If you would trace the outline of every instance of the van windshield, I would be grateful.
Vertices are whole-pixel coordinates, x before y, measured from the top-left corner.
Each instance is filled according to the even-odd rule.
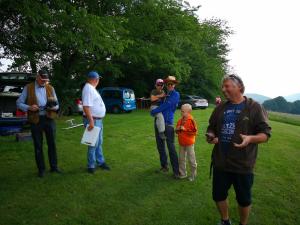
[[[135,98],[134,92],[131,90],[125,90],[124,93],[124,98],[126,99],[130,99],[134,100]]]

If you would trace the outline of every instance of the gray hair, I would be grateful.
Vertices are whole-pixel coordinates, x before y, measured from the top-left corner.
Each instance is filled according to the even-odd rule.
[[[240,86],[241,90],[241,93],[244,93],[245,89],[244,83],[243,82],[241,78],[237,75],[233,74],[228,74],[230,75],[225,75],[222,80],[222,85],[225,81],[229,80],[233,81],[236,85]]]

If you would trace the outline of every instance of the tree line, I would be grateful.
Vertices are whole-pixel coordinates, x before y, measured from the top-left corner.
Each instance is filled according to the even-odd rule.
[[[263,103],[264,108],[271,111],[286,113],[295,114],[300,114],[300,100],[299,100],[292,102],[288,102],[284,97],[280,96],[273,99],[267,100]]]
[[[102,86],[125,86],[133,89],[138,97],[148,96],[156,78],[162,78],[168,75],[174,75],[180,80],[179,91],[183,93],[198,95],[211,99],[219,93],[220,79],[227,71],[227,61],[226,56],[229,50],[226,39],[231,33],[225,22],[218,19],[202,20],[200,21],[196,13],[200,6],[194,7],[185,2],[177,0],[32,0],[18,1],[2,0],[0,4],[1,21],[0,26],[1,31],[0,46],[3,50],[0,57],[12,59],[13,64],[10,70],[32,71],[34,73],[40,68],[46,66],[52,74],[52,81],[56,88],[62,107],[77,93],[80,84],[84,82],[86,73],[91,70],[97,70],[103,75]]]

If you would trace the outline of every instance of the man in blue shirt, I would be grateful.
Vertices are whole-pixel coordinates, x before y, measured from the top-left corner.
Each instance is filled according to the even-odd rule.
[[[157,108],[151,111],[151,115],[153,116],[156,114],[161,112],[163,114],[165,122],[165,135],[171,163],[175,179],[179,179],[179,169],[177,151],[176,153],[174,139],[175,141],[173,121],[174,123],[174,114],[176,110],[180,97],[179,93],[175,90],[175,86],[178,82],[174,76],[168,76],[163,82],[166,83],[168,92],[166,98],[162,104]],[[165,140],[160,137],[156,126],[154,123],[155,129],[155,133],[158,152],[159,152],[161,168],[160,171],[164,172],[168,172],[168,164],[166,151],[165,146]]]
[[[23,111],[27,112],[28,120],[31,125],[31,132],[34,144],[35,156],[36,162],[38,169],[38,176],[43,177],[45,173],[45,166],[43,152],[43,133],[44,131],[46,136],[48,147],[48,153],[50,168],[51,172],[61,173],[57,166],[57,158],[55,138],[55,133],[56,127],[54,119],[56,117],[57,111],[59,107],[56,94],[54,88],[48,84],[49,78],[47,70],[42,69],[38,73],[36,77],[36,81],[25,86],[20,96],[16,102],[18,108]]]

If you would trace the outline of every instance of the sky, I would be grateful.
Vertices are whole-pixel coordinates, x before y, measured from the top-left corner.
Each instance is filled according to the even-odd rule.
[[[300,20],[300,0],[238,0],[189,0],[191,5],[202,5],[197,13],[200,19],[219,18],[226,21],[228,26],[235,32],[227,41],[231,50],[228,56],[229,64],[233,69],[244,81],[246,88],[246,93],[255,93],[265,95],[269,97],[285,96],[297,93],[300,93],[300,28],[299,24]]]

